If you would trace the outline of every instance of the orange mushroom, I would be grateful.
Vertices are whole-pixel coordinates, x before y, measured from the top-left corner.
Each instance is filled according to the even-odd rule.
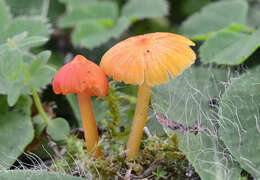
[[[53,79],[52,83],[55,94],[61,94],[65,95],[69,93],[77,93],[79,105],[83,126],[85,139],[87,147],[87,151],[91,152],[98,142],[98,134],[96,122],[92,105],[91,100],[91,96],[95,96],[102,97],[107,95],[108,91],[108,81],[104,73],[101,68],[94,63],[88,60],[84,57],[78,54],[71,62],[65,65],[58,71]],[[96,148],[95,157],[99,157],[101,154],[100,148]]]
[[[139,85],[136,109],[127,146],[127,159],[137,157],[139,150],[143,131],[146,121],[148,111],[150,96],[150,90],[151,86],[169,82],[168,72],[174,78],[182,73],[187,68],[193,64],[196,58],[196,55],[190,47],[195,45],[193,42],[183,36],[171,33],[158,32],[132,37],[127,39],[117,44],[107,51],[102,58],[100,65],[104,72],[110,77],[117,81],[122,81],[126,83]]]

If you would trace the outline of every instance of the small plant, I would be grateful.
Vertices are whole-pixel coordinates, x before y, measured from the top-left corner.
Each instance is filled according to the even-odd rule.
[[[167,172],[163,170],[162,166],[160,165],[159,165],[156,170],[157,171],[153,172],[153,175],[155,175],[157,180],[163,179],[167,179],[167,175],[166,177],[167,173]]]

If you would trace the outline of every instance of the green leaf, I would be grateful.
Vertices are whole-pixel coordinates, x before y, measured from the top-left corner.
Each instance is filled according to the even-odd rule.
[[[222,179],[237,180],[240,174],[241,169],[239,167],[238,163],[233,160],[223,143],[218,137],[217,127],[218,128],[216,113],[217,109],[209,105],[212,98],[216,98],[218,101],[220,94],[224,92],[224,84],[228,78],[226,69],[218,69],[203,67],[198,67],[194,66],[187,70],[181,75],[172,80],[167,84],[156,87],[152,89],[152,102],[153,108],[156,113],[164,114],[168,116],[168,121],[182,124],[183,126],[195,128],[197,126],[200,130],[197,135],[191,132],[181,132],[176,130],[173,132],[177,134],[179,141],[179,148],[186,156],[200,176],[202,180],[215,180]],[[166,133],[173,133],[172,129],[166,129]]]
[[[68,101],[72,109],[74,115],[77,121],[78,127],[82,127],[81,115],[80,112],[78,103],[77,96],[74,94],[68,94],[67,93],[66,98]]]
[[[151,111],[152,112],[148,112],[148,117],[149,119],[145,126],[147,127],[152,134],[156,134],[158,136],[165,136],[166,134],[166,132],[165,132],[163,127],[162,126],[157,120],[154,116],[153,112]]]
[[[260,72],[252,72],[241,76],[240,78],[234,79],[229,87],[223,95],[220,102],[220,109],[219,113],[220,119],[220,135],[228,149],[230,150],[232,154],[244,169],[256,178],[260,178],[260,161],[259,157],[260,151],[260,128],[260,116],[259,112],[260,108]]]
[[[48,38],[43,37],[39,36],[29,36],[31,37],[27,37],[23,39],[19,42],[18,41],[17,46],[20,48],[24,48],[29,49],[33,47],[36,47],[42,45],[48,41]]]
[[[85,1],[79,0],[58,0],[62,3],[65,3],[67,6],[67,8],[72,9],[79,7],[87,6],[89,3],[95,2],[98,0],[83,0]]]
[[[37,55],[31,64],[29,68],[29,71],[32,76],[36,75],[38,70],[42,67],[40,66],[46,65],[51,55],[51,51],[45,50],[47,51],[43,51]]]
[[[31,60],[27,62],[26,66],[29,72],[31,79],[29,83],[29,85],[26,81],[23,70],[20,73],[16,81],[14,82],[8,82],[2,78],[1,77],[1,72],[0,75],[0,83],[4,85],[1,89],[1,85],[0,87],[0,93],[5,94],[13,90],[17,90],[16,91],[20,90],[20,89],[16,87],[22,87],[21,94],[27,94],[31,92],[30,85],[32,85],[37,91],[42,88],[43,88],[50,83],[52,79],[56,72],[56,69],[51,66],[47,64],[47,62],[50,56],[50,51],[43,51],[43,52],[39,54]],[[12,95],[12,93],[9,94]]]
[[[48,39],[44,37],[40,36],[28,36],[28,34],[27,32],[23,32],[21,33],[16,35],[9,39],[11,39],[11,40],[15,45],[16,46],[21,49],[28,51],[30,48],[42,45],[47,42]],[[6,41],[6,43],[1,45],[0,53],[7,51],[9,47],[9,45]]]
[[[18,100],[20,96],[22,91],[23,85],[22,83],[12,83],[11,87],[10,89],[10,85],[7,92],[7,101],[9,106],[14,106],[17,101]]]
[[[30,84],[33,85],[34,88],[39,89],[44,87],[50,83],[51,83],[51,81],[56,72],[56,71],[57,70],[52,67],[48,65],[44,65],[40,67],[37,72],[36,72],[32,74],[31,75],[31,79]]]
[[[35,136],[36,138],[40,138],[40,134],[41,135],[43,131],[46,126],[46,124],[44,120],[40,114],[37,115],[32,118],[34,119],[32,119],[35,126]]]
[[[183,0],[180,5],[180,9],[183,16],[184,14],[185,16],[190,15],[196,12],[197,11],[198,11],[204,6],[210,3],[212,1],[210,0],[198,0],[194,1],[190,0]]]
[[[160,17],[164,16],[168,14],[168,5],[166,1],[164,0],[141,0],[143,1],[137,0],[132,0],[127,3],[124,6],[122,10],[122,16],[124,16],[130,19],[134,19],[139,18],[137,19],[149,18],[153,18]]]
[[[23,61],[22,56],[18,49],[10,48],[7,51],[3,52],[0,54],[0,58],[1,74],[9,81],[15,81],[19,73],[22,68]]]
[[[7,80],[1,76],[1,71],[0,73],[0,85],[1,83],[0,90],[0,94],[4,94],[8,96],[7,98],[8,104],[9,106],[13,106],[15,104],[19,97],[22,93],[24,86],[24,77],[22,73],[22,71],[16,81],[12,82],[11,82]],[[29,92],[29,91],[25,93],[26,94],[30,93]]]
[[[54,139],[52,140],[58,141],[63,140],[68,136],[70,132],[70,128],[68,123],[65,119],[61,118],[56,118],[52,120],[51,120],[48,125],[46,130],[47,130],[48,135],[49,135]]]
[[[44,15],[43,10],[44,12],[45,8],[49,8],[45,6],[49,4],[45,2],[47,1],[45,0],[6,0],[6,2],[9,6],[14,17],[21,16],[37,16]]]
[[[45,51],[36,56],[27,51],[29,47],[34,47],[46,41],[46,38],[38,37],[35,36],[27,37],[28,33],[24,32],[19,34],[15,36],[11,39],[17,48],[11,48],[9,44],[7,43],[0,45],[0,85],[0,94],[7,94],[8,105],[11,106],[15,105],[16,101],[17,101],[21,94],[26,94],[30,93],[30,88],[25,78],[24,72],[21,70],[22,64],[29,66],[28,68],[32,77],[30,83],[34,85],[37,90],[44,87],[51,82],[51,78],[55,75],[56,70],[50,66],[46,64],[48,60],[50,55],[50,51]]]
[[[225,28],[221,31],[228,31],[239,32],[243,32],[244,30],[245,34],[247,32],[253,32],[254,30],[239,24],[232,24],[226,28]],[[213,35],[216,33],[211,33]]]
[[[2,35],[1,40],[0,38],[0,43],[5,42],[8,38],[12,38],[14,36],[23,32],[27,32],[28,34],[28,36],[40,36],[47,37],[50,33],[50,28],[48,23],[47,25],[47,20],[41,17],[17,17],[19,18],[15,18],[11,24],[10,23],[7,29]]]
[[[18,76],[17,80],[13,82],[8,81],[6,78],[4,78],[0,70],[0,85],[1,83],[0,90],[0,94],[7,94],[9,90],[18,86],[18,84],[22,84],[21,85],[23,84],[23,80],[25,80],[24,77],[19,76],[23,74],[22,73],[21,71],[20,74]]]
[[[0,44],[0,55],[4,52],[9,50],[10,47],[11,46],[6,43],[3,44]]]
[[[112,38],[117,38],[127,29],[130,24],[130,21],[126,18],[124,17],[120,17],[122,18],[119,18],[116,24],[113,28],[107,28],[106,26],[92,22],[87,22],[79,24],[74,32],[73,31],[72,38],[73,42],[77,45],[85,46],[86,47],[90,49],[97,47],[106,42]]]
[[[0,25],[1,23],[0,30],[1,35],[3,31],[4,32],[6,28],[7,25],[9,24],[11,17],[10,11],[7,5],[6,5],[4,0],[1,0],[0,3]]]
[[[50,56],[50,51],[44,51],[36,56],[30,53],[20,49],[20,52],[23,52],[24,65],[28,68],[29,73],[31,77],[30,80],[29,84],[25,77],[24,72],[20,71],[16,80],[11,83],[7,82],[2,78],[1,77],[1,71],[0,74],[0,83],[5,84],[3,88],[0,88],[0,93],[7,94],[8,91],[13,88],[17,89],[16,88],[15,86],[21,86],[22,84],[22,94],[26,94],[30,93],[30,89],[29,85],[33,85],[37,90],[44,87],[51,82],[51,80],[55,74],[56,73],[56,69],[49,65],[47,65],[47,62]],[[22,41],[18,37],[17,41]]]
[[[22,51],[19,52],[24,55],[28,55],[33,56],[28,50],[33,47],[39,46],[45,43],[48,39],[44,37],[36,36],[32,36],[28,37],[27,35],[29,34],[27,32],[23,32],[23,33],[18,34],[9,39],[11,40],[11,42],[18,48],[22,50]],[[8,42],[8,40],[7,40],[0,45],[0,54],[4,53],[10,49],[10,45]],[[0,40],[1,42],[1,38]]]
[[[30,117],[31,113],[31,106],[32,102],[30,96],[22,96],[16,104],[13,110],[8,110],[4,113],[0,113],[0,125],[1,123],[0,130],[0,165],[1,169],[6,169],[10,167],[20,155],[24,152],[24,148],[33,140],[34,134],[34,130],[31,121]]]
[[[11,170],[7,171],[0,171],[0,179],[7,180],[26,180],[24,179],[33,180],[83,180],[86,178],[77,177],[59,173],[55,172],[46,171],[42,170],[41,171],[33,170]]]
[[[210,33],[215,32],[224,28],[228,27],[233,24],[237,24],[244,25],[246,24],[246,20],[248,9],[248,5],[246,1],[242,0],[232,0],[228,1],[220,1],[212,3],[211,3],[203,8],[199,13],[196,13],[189,17],[182,25],[180,31],[186,36],[188,36],[195,39],[197,38],[201,38],[201,40],[205,39]]]
[[[260,26],[260,1],[256,2],[255,1],[254,5],[251,6],[249,10],[249,12],[247,18],[247,24],[252,27],[256,28]]]
[[[87,21],[91,21],[96,22],[94,23],[105,21],[109,21],[112,25],[118,14],[118,10],[117,5],[113,2],[92,2],[87,4],[89,5],[85,6],[79,6],[66,14],[61,20],[60,22],[60,26],[63,27],[67,27],[72,26],[79,23]]]
[[[201,47],[200,49],[200,53],[201,61],[206,64],[209,63],[223,64],[232,65],[237,65],[242,63],[254,52],[255,52],[260,45],[260,29],[259,29],[251,35],[248,35],[240,33],[228,31],[221,31],[212,36],[208,39],[205,42]]]
[[[77,45],[83,45],[82,41],[85,39],[85,41],[90,41],[83,44],[87,47],[92,46],[90,45],[91,43],[93,47],[98,46],[98,45],[103,43],[108,40],[107,38],[105,39],[98,34],[100,34],[108,32],[108,28],[107,28],[100,24],[93,22],[86,22],[78,25],[72,35],[72,41]],[[98,37],[98,39],[94,39],[96,37]],[[93,36],[94,38],[92,38]],[[91,40],[88,40],[89,39]],[[94,42],[91,42],[92,41]]]
[[[17,47],[16,43],[18,43],[22,40],[28,36],[28,32],[22,32],[18,34],[17,34],[11,38],[8,39],[12,39],[11,40]],[[9,40],[5,41],[8,42],[8,41]]]
[[[130,26],[130,22],[129,19],[128,19],[124,17],[120,17],[120,19],[119,17],[115,25],[111,30],[110,28],[110,33],[112,38],[116,38],[120,37],[120,35]]]

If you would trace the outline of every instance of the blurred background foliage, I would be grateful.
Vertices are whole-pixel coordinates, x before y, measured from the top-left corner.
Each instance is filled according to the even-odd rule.
[[[98,64],[103,54],[116,43],[131,36],[157,31],[179,33],[185,35],[196,42],[195,52],[199,55],[195,66],[221,68],[218,73],[223,75],[230,71],[240,74],[247,69],[253,72],[259,72],[260,56],[259,50],[260,42],[260,0],[127,0],[11,0],[0,0],[0,95],[0,169],[10,168],[19,156],[26,150],[35,150],[39,156],[46,157],[42,151],[40,145],[46,143],[46,132],[54,140],[58,142],[66,137],[69,133],[69,129],[74,130],[82,126],[75,95],[69,95],[65,97],[61,95],[54,95],[50,86],[51,80],[57,69],[68,62],[77,54],[81,54]],[[128,133],[135,106],[137,87],[118,83],[112,85],[114,92],[104,101],[94,99],[93,104],[97,120],[100,126],[100,131],[110,130],[118,134],[122,129]],[[45,124],[32,100],[32,87],[36,90],[50,119],[58,118],[49,125]],[[165,135],[162,127],[154,117],[154,112],[151,106],[148,126],[151,131],[160,135]],[[114,117],[111,113],[111,98],[114,107],[120,107],[117,113],[119,117]],[[156,103],[163,98],[167,101],[169,97],[162,96],[155,90],[154,98]],[[245,169],[257,177],[259,172],[252,171],[244,165]],[[118,127],[110,127],[108,122],[116,122]],[[208,177],[198,168],[199,175]],[[193,157],[188,157],[190,161],[194,161]],[[240,172],[235,164],[235,171]],[[161,111],[154,106],[155,111]],[[165,106],[160,103],[160,108]],[[186,147],[181,147],[184,152]],[[207,76],[207,72],[201,76]],[[168,85],[166,91],[160,90],[167,93]]]

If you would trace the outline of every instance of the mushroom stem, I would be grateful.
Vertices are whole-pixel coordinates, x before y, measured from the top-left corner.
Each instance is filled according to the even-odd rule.
[[[136,157],[138,154],[141,142],[143,131],[146,121],[146,119],[149,107],[150,93],[151,95],[150,87],[145,83],[143,83],[143,84],[139,86],[137,98],[136,108],[130,134],[127,146],[127,159],[130,159]]]
[[[93,151],[96,145],[98,144],[98,138],[99,140],[96,122],[93,109],[90,95],[85,92],[77,93],[79,105],[82,121],[84,132],[85,140],[87,148],[88,153],[89,152]],[[96,158],[101,156],[102,155],[101,151],[99,147],[96,147],[97,148],[95,153],[94,156]]]

